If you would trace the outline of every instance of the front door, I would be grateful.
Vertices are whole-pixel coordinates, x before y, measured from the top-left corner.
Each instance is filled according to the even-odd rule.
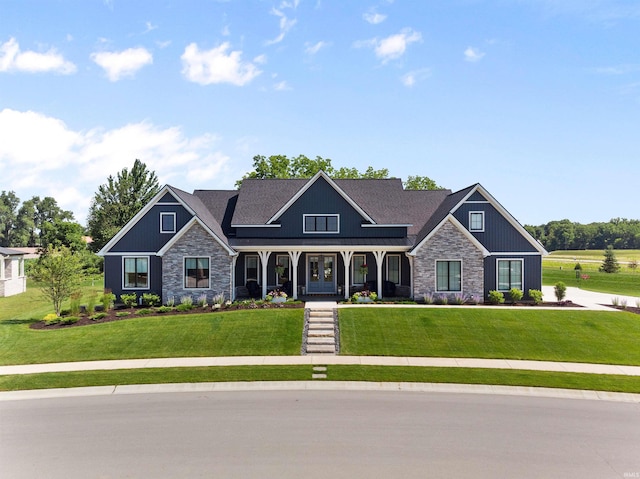
[[[336,294],[335,272],[334,268],[336,260],[335,255],[309,255],[307,258],[307,292],[311,293],[332,294]]]

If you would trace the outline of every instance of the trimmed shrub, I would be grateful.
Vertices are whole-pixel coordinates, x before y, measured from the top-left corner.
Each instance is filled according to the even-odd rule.
[[[124,294],[120,294],[120,298],[124,305],[130,308],[135,306],[137,302],[137,295],[134,291],[134,293]]]
[[[103,307],[103,311],[107,311],[112,308],[113,305],[115,300],[115,295],[109,290],[105,290],[104,294],[102,296],[100,301]]]
[[[143,308],[136,311],[136,314],[141,315],[148,315],[152,313],[154,311],[148,308]]]
[[[107,313],[101,312],[90,317],[91,320],[96,321],[103,319],[106,317],[107,317]]]
[[[161,306],[157,308],[156,307],[156,312],[161,313],[165,313],[169,312],[173,310],[173,308],[169,306]]]
[[[542,291],[534,289],[529,289],[528,293],[534,304],[537,305],[541,303],[542,301],[543,295]]]
[[[511,288],[509,292],[509,295],[512,303],[516,303],[522,299],[523,295],[523,291],[517,288]]]
[[[490,303],[495,305],[499,304],[503,304],[505,301],[504,295],[503,293],[496,290],[491,290],[488,295]]]
[[[158,294],[150,293],[146,293],[142,294],[142,304],[145,306],[149,307],[160,306],[161,304],[161,299]]]

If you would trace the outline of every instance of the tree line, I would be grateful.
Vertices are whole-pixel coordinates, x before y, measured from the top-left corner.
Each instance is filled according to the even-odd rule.
[[[526,230],[543,245],[547,251],[564,250],[605,249],[610,246],[615,249],[640,249],[640,220],[636,220],[621,218],[614,218],[607,222],[598,222],[583,224],[564,219],[559,221],[552,221],[546,224],[537,226],[525,225]]]

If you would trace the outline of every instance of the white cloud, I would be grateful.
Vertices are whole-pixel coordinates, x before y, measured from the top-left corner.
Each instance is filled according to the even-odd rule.
[[[391,60],[400,58],[406,51],[408,45],[422,40],[421,34],[409,28],[405,28],[400,33],[392,35],[382,39],[376,38],[355,43],[355,47],[362,47],[364,46],[373,48],[376,55],[381,60],[383,64]]]
[[[321,49],[325,48],[330,44],[324,41],[320,41],[312,45],[307,43],[305,46],[305,53],[308,55],[314,55],[318,53]]]
[[[635,72],[640,70],[640,64],[621,64],[619,65],[615,65],[604,67],[599,67],[592,70],[596,73],[607,75],[623,75]]]
[[[288,85],[286,81],[282,81],[280,82],[279,82],[274,85],[274,89],[277,91],[285,91],[293,89]]]
[[[145,31],[142,33],[145,34],[157,29],[158,27],[158,26],[151,23],[152,22],[147,21],[146,23],[145,21]]]
[[[187,46],[181,58],[183,63],[183,75],[190,81],[203,85],[223,83],[230,83],[238,86],[242,86],[250,82],[262,72],[252,62],[241,62],[242,51],[233,51],[227,54],[231,44],[226,42],[210,50],[200,50],[194,42]]]
[[[280,43],[291,29],[297,23],[297,19],[291,19],[286,15],[285,10],[291,9],[295,11],[300,1],[296,0],[292,3],[283,1],[278,8],[272,7],[271,14],[280,18],[279,25],[280,31],[279,35],[275,38],[266,42],[267,45],[270,45]]]
[[[131,48],[118,52],[95,52],[91,54],[91,59],[97,64],[104,69],[110,81],[114,82],[128,76],[132,76],[139,70],[145,66],[153,63],[153,56],[149,51],[141,47],[136,48]]]
[[[130,168],[136,158],[142,160],[149,169],[156,172],[161,184],[171,182],[184,189],[208,187],[201,181],[213,179],[216,173],[226,169],[229,158],[215,147],[221,139],[212,133],[190,138],[186,136],[180,127],[159,127],[147,122],[132,123],[109,131],[98,127],[88,131],[73,131],[62,120],[31,111],[23,112],[6,109],[0,111],[0,175],[3,184],[15,191],[22,200],[28,199],[35,195],[55,197],[62,208],[74,211],[76,221],[83,223],[91,199],[100,184],[104,183],[109,175],[115,175],[125,167]],[[221,183],[218,187],[230,187]],[[33,140],[37,131],[37,141]]]
[[[465,61],[472,62],[477,62],[481,60],[485,55],[485,53],[476,48],[470,47],[468,47],[464,52]]]
[[[43,53],[31,51],[21,51],[18,43],[14,38],[10,38],[8,41],[0,45],[0,72],[22,72],[35,73],[52,72],[66,75],[75,73],[77,69],[75,65],[67,60],[53,48]]]
[[[417,82],[425,80],[431,76],[431,70],[427,68],[415,70],[407,73],[401,77],[401,81],[405,87],[413,87]]]
[[[382,14],[375,12],[370,12],[363,14],[363,16],[364,20],[371,24],[379,24],[385,21],[387,17],[387,15]]]

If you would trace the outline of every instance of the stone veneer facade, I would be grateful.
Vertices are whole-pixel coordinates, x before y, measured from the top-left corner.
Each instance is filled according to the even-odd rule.
[[[483,253],[456,227],[448,220],[436,233],[432,238],[419,249],[414,259],[414,298],[421,299],[426,293],[436,296],[442,293],[436,291],[436,260],[462,260],[462,293],[466,299],[473,295],[477,300],[482,301],[484,296],[484,262]]]
[[[215,295],[224,294],[226,299],[231,299],[231,280],[232,258],[224,247],[198,224],[194,224],[165,254],[162,259],[163,264],[162,269],[163,285],[162,298],[165,305],[169,297],[173,297],[178,305],[181,297],[188,295],[192,296],[195,302],[202,294],[206,294],[210,304]],[[210,281],[209,289],[199,288],[185,289],[184,284],[184,257],[208,257],[210,261],[209,267]]]

